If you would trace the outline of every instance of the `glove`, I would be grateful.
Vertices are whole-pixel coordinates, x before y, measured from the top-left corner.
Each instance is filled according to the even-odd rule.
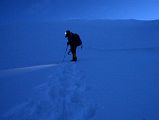
[[[71,55],[71,50],[69,50],[68,53],[68,55]]]

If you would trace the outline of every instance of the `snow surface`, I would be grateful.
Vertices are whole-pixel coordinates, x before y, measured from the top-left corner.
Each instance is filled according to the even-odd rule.
[[[159,21],[116,20],[72,20],[68,21],[64,21],[39,23],[19,23],[4,25],[0,25],[0,38],[1,42],[0,49],[0,53],[1,57],[0,62],[0,120],[83,120],[87,120],[91,119],[96,120],[159,120],[159,86],[159,33]],[[75,63],[68,62],[72,57],[67,55],[63,63],[62,61],[66,47],[66,41],[64,38],[64,33],[66,29],[69,29],[80,34],[84,44],[84,49],[78,49],[78,55],[79,61]]]

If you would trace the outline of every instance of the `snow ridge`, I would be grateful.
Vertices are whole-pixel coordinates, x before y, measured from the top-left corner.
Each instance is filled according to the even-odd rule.
[[[78,64],[70,63],[65,63],[58,66],[57,65],[57,69],[55,73],[51,73],[49,77],[49,82],[43,83],[45,84],[40,85],[35,88],[35,97],[23,104],[18,106],[6,114],[4,120],[56,120],[88,120],[93,118],[96,112],[95,105],[89,101],[86,97],[85,93],[86,91],[85,78],[84,74],[80,71],[78,69]]]

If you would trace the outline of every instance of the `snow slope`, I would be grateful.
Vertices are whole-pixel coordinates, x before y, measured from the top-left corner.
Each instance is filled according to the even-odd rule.
[[[159,89],[159,60],[159,34],[159,21],[116,20],[71,20],[69,21],[64,21],[40,23],[24,23],[0,26],[0,38],[2,42],[0,53],[1,54],[0,65],[0,118],[4,120],[87,120],[91,119],[98,120],[159,120],[159,97],[158,93]],[[61,62],[64,54],[66,42],[64,38],[64,30],[69,29],[80,34],[84,44],[84,49],[78,49],[78,55],[79,61],[76,63],[72,63],[68,62],[71,56],[66,56],[64,63]]]
[[[30,100],[19,105],[7,113],[3,119],[10,120],[18,120],[16,119],[23,120],[74,120],[87,120],[93,117],[95,113],[95,106],[91,103],[86,100],[85,93],[86,89],[85,82],[84,78],[81,72],[77,70],[77,68],[76,64],[71,64],[65,63],[67,64],[62,64],[55,68],[54,72],[49,72],[48,80],[39,85],[34,88],[34,95]]]

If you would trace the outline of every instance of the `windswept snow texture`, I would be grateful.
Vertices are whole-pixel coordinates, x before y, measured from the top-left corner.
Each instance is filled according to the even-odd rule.
[[[159,120],[159,37],[159,20],[149,21],[127,20],[71,20],[69,21],[65,21],[38,23],[25,23],[2,25],[0,27],[0,39],[1,41],[0,50],[0,120],[83,120]],[[78,49],[77,56],[79,60],[75,63],[69,62],[71,56],[66,56],[62,64],[62,61],[66,47],[66,41],[64,37],[64,32],[68,29],[78,33],[83,41],[84,47],[83,49]]]
[[[61,64],[56,69],[54,73],[55,74],[50,74],[49,79],[49,80],[40,85],[35,88],[35,96],[31,98],[32,99],[15,108],[7,114],[4,116],[7,116],[2,119],[4,120],[18,120],[16,119],[23,120],[88,120],[92,118],[95,114],[95,106],[87,101],[85,94],[86,90],[85,81],[84,77],[81,72],[77,70],[76,64]]]

